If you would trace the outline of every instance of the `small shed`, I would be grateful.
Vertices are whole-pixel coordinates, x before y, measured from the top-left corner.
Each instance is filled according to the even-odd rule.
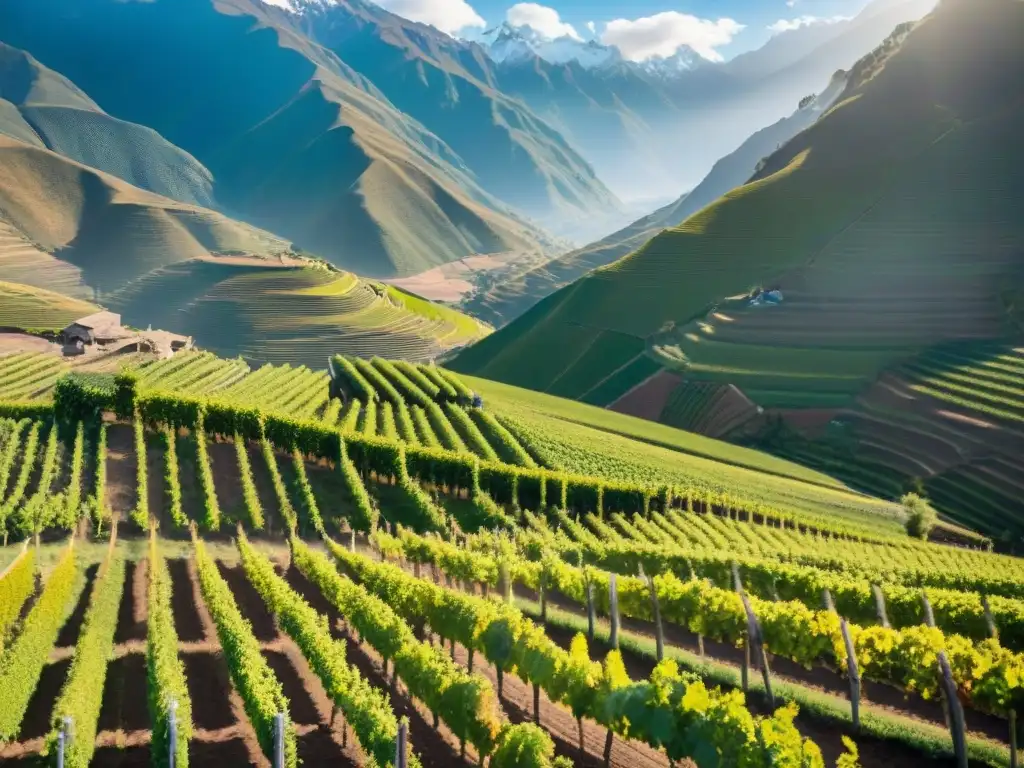
[[[64,344],[73,344],[76,340],[86,344],[100,344],[115,341],[132,334],[121,326],[121,316],[117,313],[106,311],[102,311],[80,318],[65,328],[62,333]]]

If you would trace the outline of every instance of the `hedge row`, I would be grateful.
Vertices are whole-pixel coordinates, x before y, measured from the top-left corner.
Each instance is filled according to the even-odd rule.
[[[629,514],[648,512],[653,499],[672,497],[665,491],[636,484],[614,483],[595,477],[571,476],[549,470],[512,465],[497,461],[483,461],[472,455],[434,447],[404,445],[400,441],[372,435],[348,433],[344,437],[337,427],[317,421],[263,413],[259,408],[235,405],[211,398],[165,392],[132,390],[134,379],[122,375],[115,386],[118,410],[132,406],[147,423],[192,429],[204,428],[207,433],[258,441],[268,439],[276,448],[339,461],[344,442],[349,458],[362,473],[397,479],[406,471],[414,479],[450,489],[483,489],[499,504],[531,509],[557,506],[578,514],[620,511]],[[59,420],[85,412],[97,412],[115,407],[113,392],[62,378],[63,403],[56,412]]]

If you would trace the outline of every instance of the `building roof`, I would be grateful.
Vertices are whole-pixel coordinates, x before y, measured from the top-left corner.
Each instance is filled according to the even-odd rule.
[[[121,316],[117,313],[106,311],[102,311],[80,318],[70,325],[75,326],[79,326],[93,331],[98,333],[114,331],[119,334],[123,332],[121,325]]]

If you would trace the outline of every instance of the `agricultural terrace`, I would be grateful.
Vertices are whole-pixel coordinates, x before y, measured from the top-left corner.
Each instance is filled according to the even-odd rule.
[[[1017,348],[1004,345],[957,343],[937,346],[886,373],[849,408],[836,415],[842,426],[814,443],[787,445],[781,454],[827,472],[855,486],[882,495],[892,495],[915,479],[921,482],[938,509],[950,519],[1003,541],[1007,546],[1019,548],[1024,532],[1024,510],[1021,506],[1024,481],[1018,462],[1024,447],[1024,354]]]
[[[452,347],[465,344],[489,332],[489,328],[453,310],[436,306],[395,288],[367,282],[350,273],[304,267],[194,260],[168,266],[146,274],[105,299],[112,309],[121,313],[126,321],[143,327],[149,324],[193,336],[199,345],[227,357],[240,356],[259,362],[324,365],[324,349],[362,356],[377,354],[425,361]]]
[[[28,761],[59,750],[65,717],[65,766],[161,762],[173,747],[177,764],[250,763],[395,765],[396,743],[407,745],[403,765],[581,766],[758,765],[841,766],[948,765],[961,744],[970,765],[1010,765],[1016,714],[1024,704],[1024,563],[1008,556],[911,540],[901,533],[895,510],[813,472],[768,456],[574,403],[456,375],[433,365],[333,356],[329,372],[270,365],[249,373],[240,362],[194,352],[105,374],[71,371],[33,398],[0,401],[0,687],[0,759]],[[942,701],[965,727],[947,728]],[[32,359],[21,355],[0,365],[1,372]]]

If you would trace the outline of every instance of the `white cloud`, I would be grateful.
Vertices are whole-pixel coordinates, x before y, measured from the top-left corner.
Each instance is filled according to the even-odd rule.
[[[786,3],[787,7],[792,8],[796,6],[798,1],[799,0],[787,0]]]
[[[589,21],[586,23],[586,27],[591,34],[596,34],[596,25],[594,21]]]
[[[561,20],[558,11],[552,8],[534,3],[527,2],[514,5],[507,10],[506,17],[508,23],[514,26],[528,26],[545,37],[552,39],[567,36],[577,40],[582,39],[572,25]]]
[[[776,33],[791,31],[807,26],[836,23],[849,20],[850,17],[843,16],[825,17],[819,17],[807,15],[791,19],[781,19],[768,26],[769,30]]]
[[[485,22],[465,0],[375,0],[378,4],[393,13],[412,21],[430,25],[445,33],[452,34],[471,27],[485,27]]]
[[[715,21],[673,11],[669,11],[632,20],[618,19],[608,22],[601,39],[604,44],[617,46],[625,59],[639,62],[654,56],[670,57],[680,46],[687,45],[704,58],[713,61],[721,61],[722,57],[716,49],[729,43],[745,27],[731,18],[722,18]]]

